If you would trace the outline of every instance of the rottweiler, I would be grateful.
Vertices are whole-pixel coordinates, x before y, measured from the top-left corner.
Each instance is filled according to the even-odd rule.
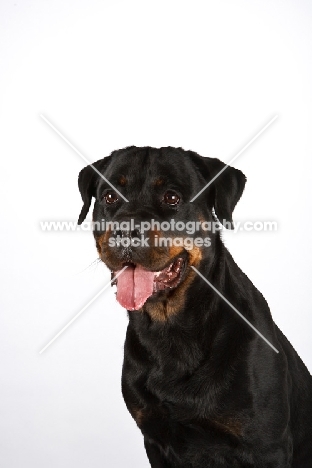
[[[274,322],[266,300],[237,265],[222,242],[220,230],[215,228],[219,222],[231,229],[233,211],[244,190],[246,179],[242,172],[214,158],[203,157],[194,152],[172,147],[157,148],[132,146],[114,152],[80,171],[78,182],[83,204],[78,223],[84,222],[94,196],[93,224],[96,247],[100,258],[112,272],[112,282],[117,285],[117,301],[128,310],[129,322],[126,335],[122,376],[122,393],[128,409],[143,434],[146,452],[152,468],[288,468],[312,468],[312,378],[299,356]],[[246,320],[242,320],[235,310],[240,312]],[[208,184],[207,188],[197,195]]]

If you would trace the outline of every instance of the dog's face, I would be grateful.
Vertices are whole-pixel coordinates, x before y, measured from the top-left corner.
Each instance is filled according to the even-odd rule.
[[[245,177],[240,171],[226,166],[219,160],[201,157],[195,153],[177,148],[143,148],[132,147],[116,151],[109,156],[83,169],[79,175],[79,187],[84,204],[78,222],[82,223],[89,209],[92,197],[96,199],[93,214],[94,232],[98,252],[101,259],[110,269],[114,276],[127,266],[117,279],[117,299],[127,310],[138,310],[143,307],[155,318],[162,319],[180,306],[181,299],[192,281],[194,273],[190,266],[199,266],[200,262],[212,255],[216,234],[210,228],[216,220],[213,210],[221,222],[232,224],[232,212],[244,189]],[[214,178],[220,171],[223,171],[198,198],[190,202],[206,184]]]

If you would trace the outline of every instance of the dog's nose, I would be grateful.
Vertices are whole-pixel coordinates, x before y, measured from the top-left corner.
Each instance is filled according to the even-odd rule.
[[[116,242],[116,246],[118,249],[124,261],[128,262],[132,262],[133,255],[140,243],[140,237],[141,233],[140,233],[139,229],[129,230],[123,230],[115,230],[113,233]]]
[[[131,239],[140,238],[140,234],[141,234],[139,229],[135,228],[134,230],[115,230],[113,234],[115,238],[127,238]]]
[[[136,228],[131,231],[126,229],[116,229],[113,233],[114,238],[118,241],[118,240],[125,239],[129,239],[130,241],[133,239],[140,239],[141,235],[141,233],[139,229]]]

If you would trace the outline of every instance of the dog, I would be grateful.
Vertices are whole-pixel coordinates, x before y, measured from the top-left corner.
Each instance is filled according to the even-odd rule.
[[[126,335],[122,376],[122,393],[128,409],[143,434],[146,452],[152,468],[312,468],[312,377],[292,346],[274,322],[266,300],[237,265],[223,243],[218,229],[211,229],[207,236],[207,227],[221,222],[229,228],[233,226],[232,213],[244,190],[246,179],[242,172],[214,158],[203,157],[194,152],[172,147],[157,148],[132,146],[116,151],[82,170],[79,175],[78,182],[83,204],[78,223],[83,223],[94,197],[93,223],[96,247],[100,258],[112,272],[112,282],[117,285],[117,301],[128,310],[129,322]],[[180,230],[190,222],[194,228],[190,234]],[[235,310],[240,312],[246,320],[242,320]]]

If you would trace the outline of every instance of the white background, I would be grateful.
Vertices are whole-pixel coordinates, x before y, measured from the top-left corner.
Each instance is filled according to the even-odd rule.
[[[117,304],[110,288],[56,341],[41,356],[38,351],[110,280],[109,272],[101,265],[90,265],[97,257],[91,232],[44,233],[39,229],[41,220],[76,220],[82,206],[76,178],[85,163],[38,115],[43,113],[92,162],[117,149],[128,145],[179,146],[228,161],[277,113],[278,119],[232,164],[244,172],[248,179],[246,190],[234,214],[234,220],[277,220],[279,229],[274,233],[225,233],[225,241],[236,261],[268,300],[274,319],[290,340],[308,367],[312,370],[311,317],[311,161],[312,5],[308,0],[165,1],[1,0],[1,122],[1,268],[1,408],[0,465],[6,468],[53,468],[148,467],[141,434],[125,408],[120,389],[123,346],[127,321],[126,312]]]

